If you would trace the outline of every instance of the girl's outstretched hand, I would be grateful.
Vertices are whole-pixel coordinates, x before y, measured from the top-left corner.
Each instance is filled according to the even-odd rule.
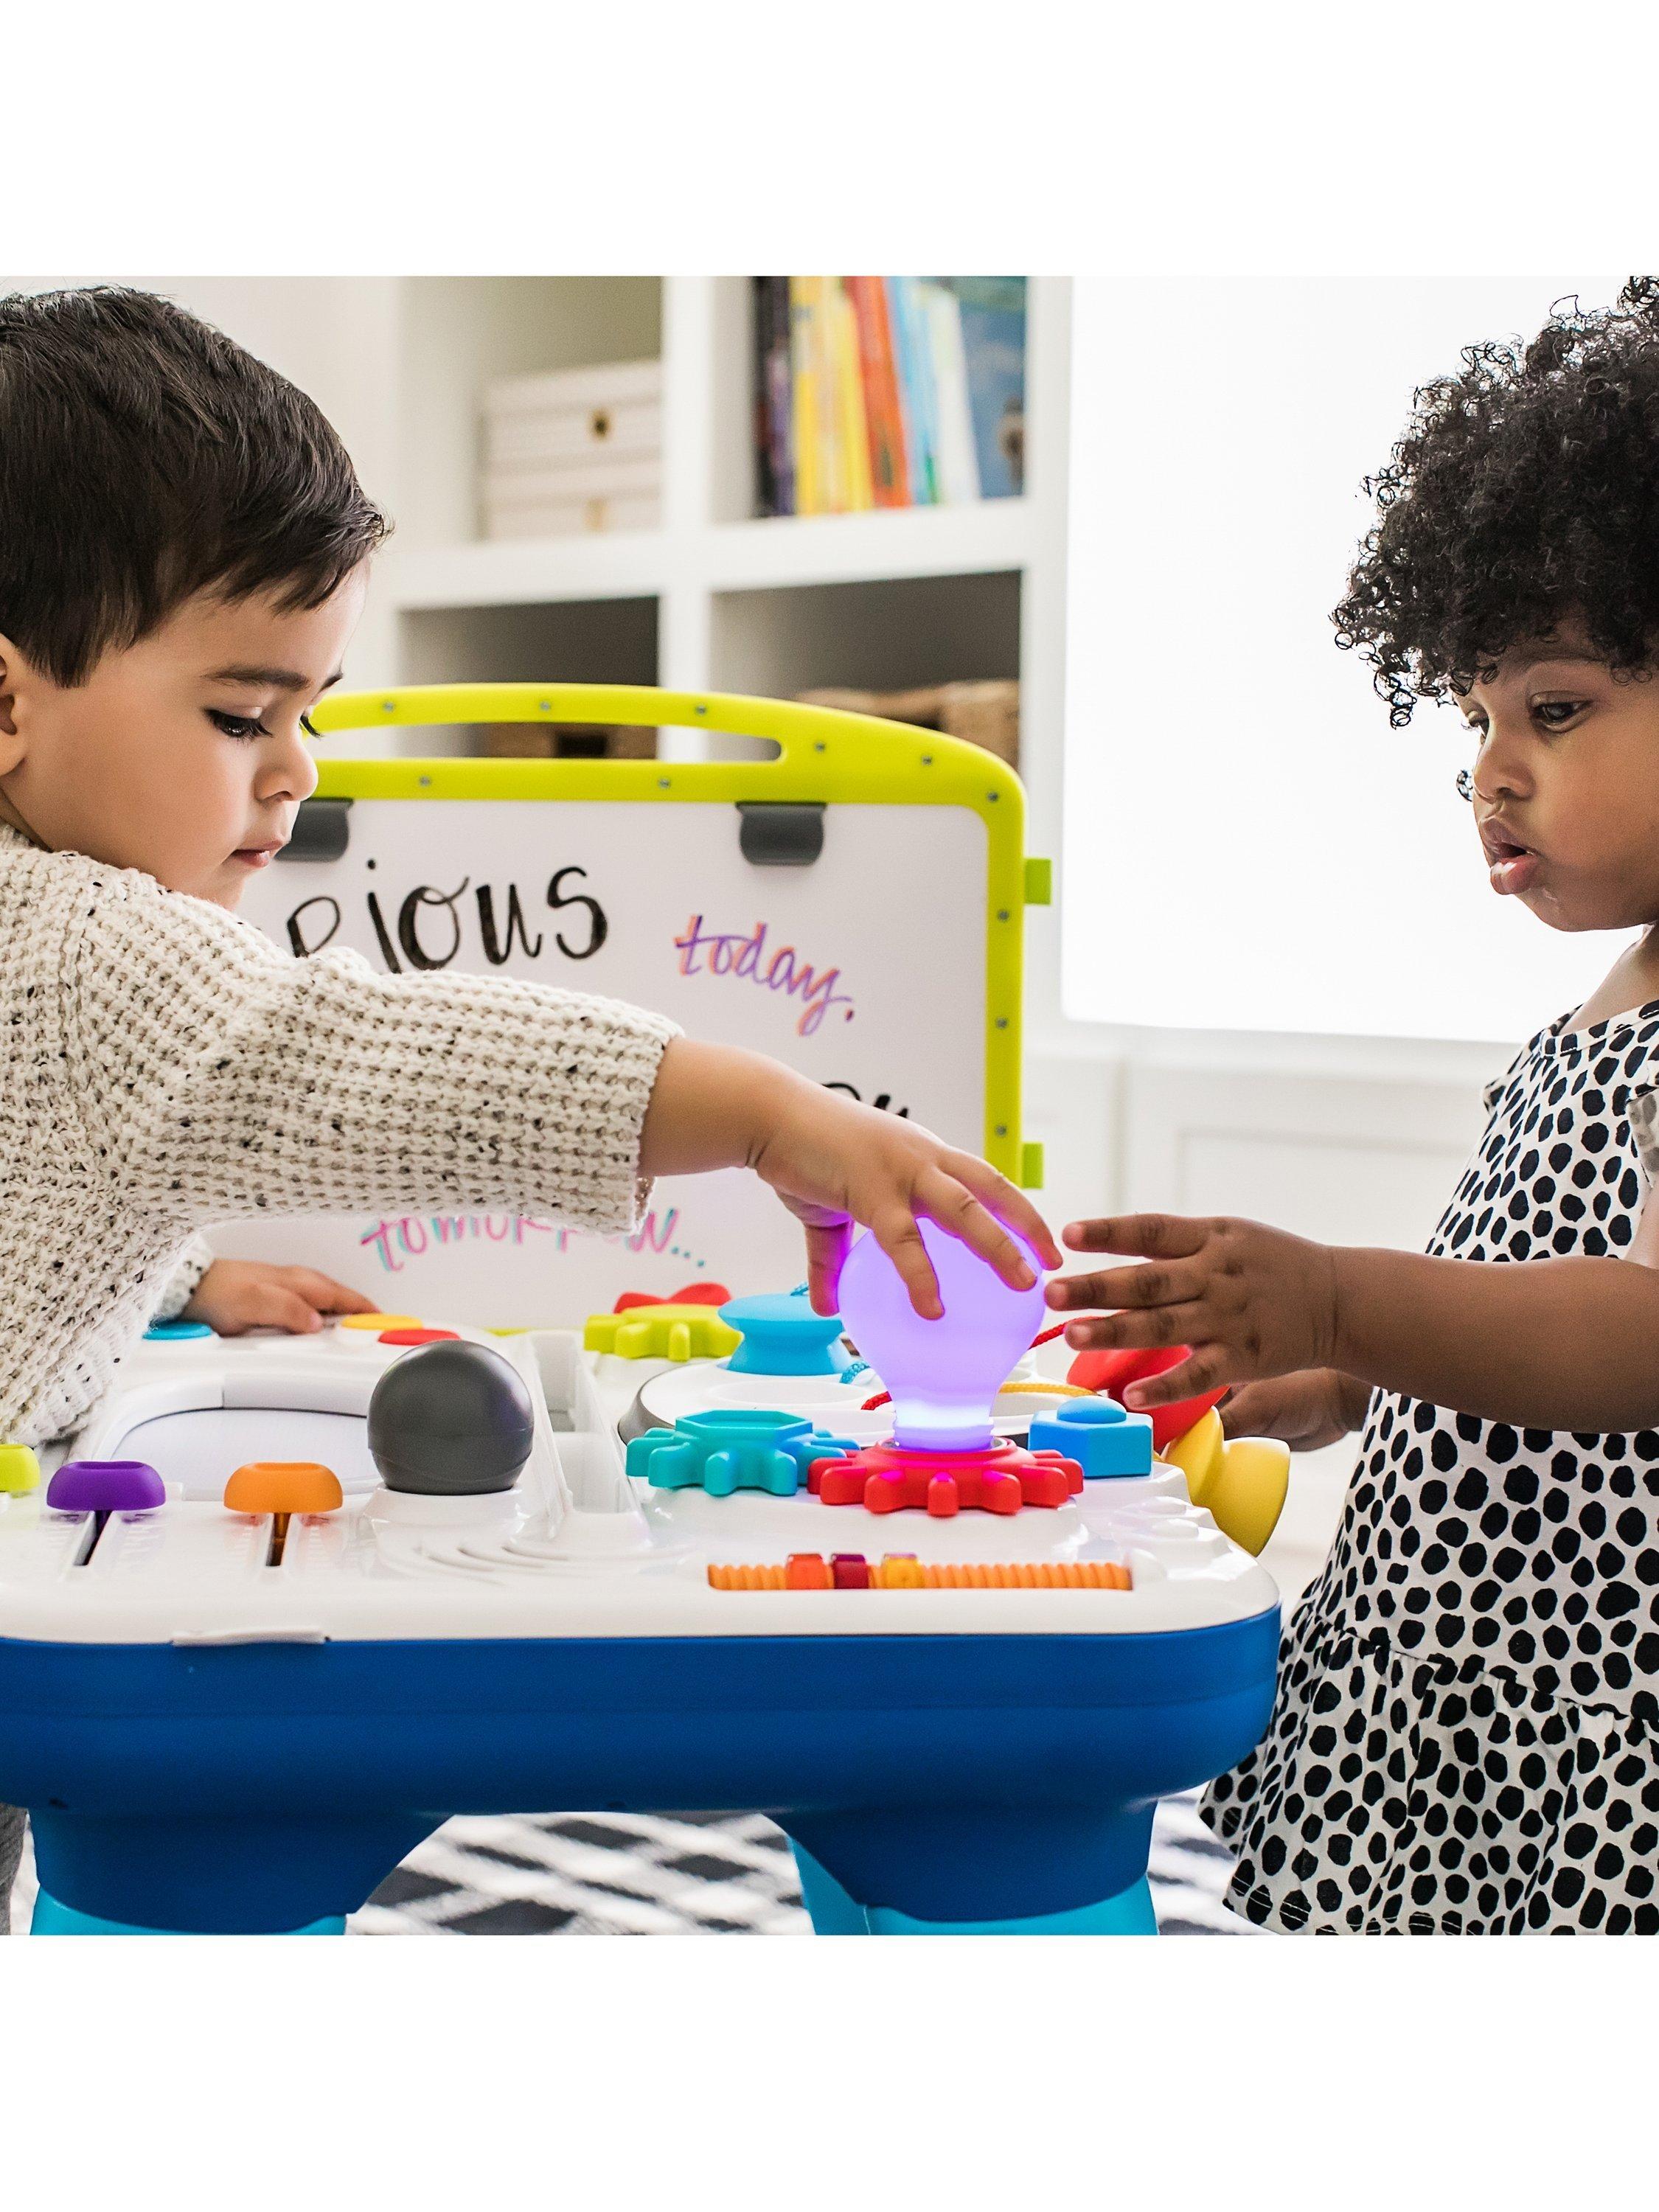
[[[1047,1303],[1057,1310],[1103,1309],[1066,1328],[1066,1341],[1075,1349],[1189,1346],[1193,1355],[1178,1365],[1125,1390],[1125,1404],[1142,1411],[1226,1384],[1333,1365],[1338,1321],[1334,1255],[1331,1249],[1248,1220],[1140,1214],[1073,1224],[1063,1231],[1063,1242],[1074,1251],[1139,1255],[1144,1264],[1062,1278],[1047,1285]]]
[[[971,1153],[953,1149],[914,1122],[805,1082],[787,1093],[781,1111],[749,1163],[805,1226],[811,1304],[821,1315],[836,1312],[839,1275],[856,1223],[865,1224],[898,1269],[917,1313],[932,1320],[942,1313],[936,1279],[917,1224],[918,1216],[930,1218],[986,1258],[1006,1283],[1026,1289],[1037,1279],[1011,1228],[1031,1247],[1045,1267],[1059,1267],[1062,1257],[1047,1225],[1030,1201],[998,1171]]]

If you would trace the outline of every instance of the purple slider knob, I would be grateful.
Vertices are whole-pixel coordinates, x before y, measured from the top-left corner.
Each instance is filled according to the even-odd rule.
[[[51,1510],[76,1513],[136,1512],[156,1509],[166,1502],[166,1486],[155,1469],[143,1462],[122,1460],[77,1460],[64,1462],[52,1476],[46,1499]]]

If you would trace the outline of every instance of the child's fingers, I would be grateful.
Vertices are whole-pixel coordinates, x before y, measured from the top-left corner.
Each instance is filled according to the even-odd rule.
[[[1206,1221],[1158,1213],[1143,1213],[1072,1223],[1062,1232],[1062,1242],[1073,1250],[1137,1255],[1150,1258],[1181,1258],[1198,1252],[1210,1236],[1210,1224]]]
[[[1146,1412],[1163,1405],[1201,1395],[1231,1379],[1237,1370],[1227,1348],[1218,1344],[1200,1347],[1192,1357],[1158,1376],[1129,1384],[1123,1391],[1123,1404],[1132,1411]]]
[[[1217,1408],[1228,1438],[1242,1437],[1288,1436],[1285,1416],[1290,1401],[1283,1386],[1283,1378],[1275,1377],[1269,1380],[1248,1382],[1232,1389]]]
[[[1006,1177],[985,1162],[970,1154],[949,1155],[945,1170],[969,1189],[988,1211],[1030,1243],[1047,1269],[1062,1266],[1064,1258],[1046,1221],[1033,1203]]]
[[[1200,1300],[1207,1286],[1206,1271],[1188,1260],[1164,1264],[1150,1262],[1114,1270],[1051,1280],[1046,1287],[1046,1301],[1052,1309],[1137,1309],[1190,1304]]]
[[[374,1301],[315,1270],[301,1267],[290,1267],[281,1271],[283,1283],[322,1314],[349,1314],[377,1310]]]
[[[1068,1324],[1064,1334],[1066,1345],[1074,1351],[1159,1348],[1204,1340],[1213,1323],[1206,1310],[1196,1304],[1184,1304],[1140,1310],[1126,1310],[1090,1316]]]
[[[1028,1255],[1008,1229],[963,1184],[942,1170],[920,1179],[916,1194],[918,1208],[989,1261],[1004,1281],[1018,1290],[1030,1289],[1038,1279]]]
[[[844,1219],[834,1224],[804,1224],[808,1263],[809,1302],[816,1313],[827,1317],[837,1312],[839,1278],[850,1239],[850,1224]]]
[[[322,1327],[322,1316],[307,1299],[273,1279],[249,1284],[240,1298],[235,1316],[218,1325],[221,1334],[238,1335],[253,1328],[273,1328],[294,1334],[311,1334]]]
[[[894,1264],[904,1283],[913,1308],[921,1317],[934,1321],[944,1312],[937,1280],[915,1218],[908,1209],[900,1209],[870,1222],[870,1231]]]

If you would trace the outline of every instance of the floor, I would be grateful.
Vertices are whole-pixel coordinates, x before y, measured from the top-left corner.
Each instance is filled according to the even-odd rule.
[[[810,1934],[786,1838],[763,1815],[664,1817],[609,1814],[455,1818],[406,1860],[349,1923],[351,1933],[368,1936]],[[1231,1858],[1198,1820],[1195,1796],[1166,1802],[1157,1816],[1149,1871],[1161,1933],[1249,1936],[1258,1933],[1222,1903]],[[1351,1443],[1297,1461],[1285,1516],[1264,1556],[1288,1611],[1322,1565],[1334,1528],[1352,1453]],[[14,1930],[26,1931],[33,1896],[33,1865],[27,1853],[11,1909]]]

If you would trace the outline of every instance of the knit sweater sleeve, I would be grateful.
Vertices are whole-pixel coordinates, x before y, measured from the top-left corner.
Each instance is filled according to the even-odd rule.
[[[120,1199],[181,1233],[205,1222],[280,1213],[499,1207],[535,1211],[598,1232],[630,1227],[644,1199],[637,1165],[643,1117],[673,1023],[621,1002],[510,980],[442,973],[385,977],[350,951],[295,958],[234,915],[131,872],[90,868],[63,937],[66,1073],[88,1144]]]
[[[177,1318],[190,1300],[203,1276],[213,1263],[214,1253],[204,1236],[193,1233],[179,1254],[151,1316],[152,1322],[164,1322]]]

